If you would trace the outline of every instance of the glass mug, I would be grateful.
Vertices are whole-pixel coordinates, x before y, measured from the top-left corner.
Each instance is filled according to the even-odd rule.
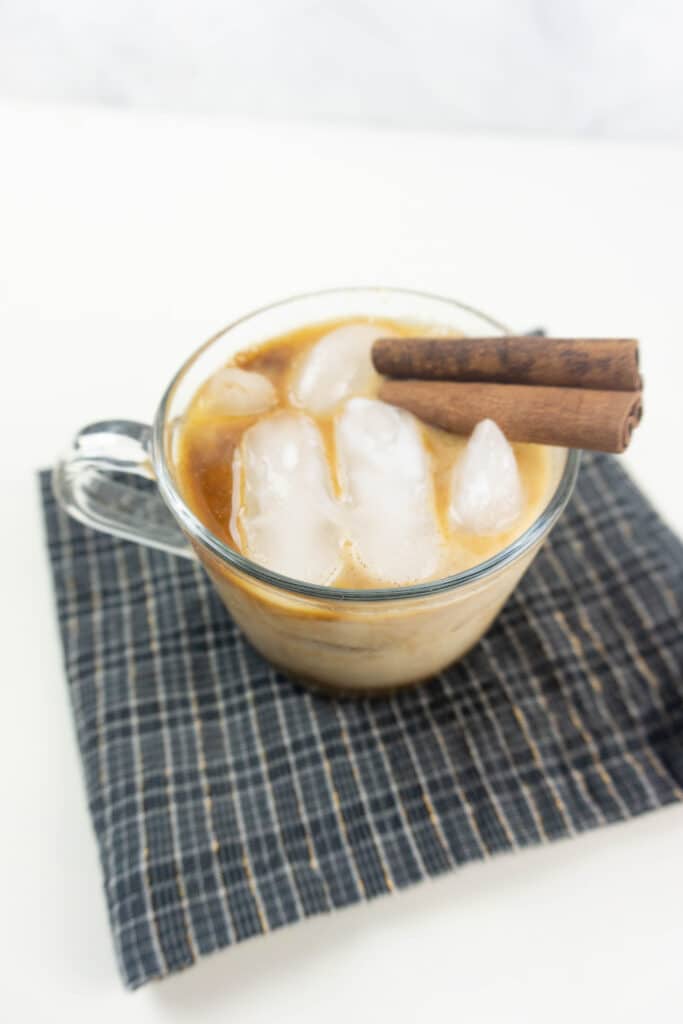
[[[427,679],[465,654],[489,627],[562,512],[572,492],[578,468],[578,452],[552,448],[552,480],[547,505],[525,532],[501,551],[472,568],[436,581],[393,588],[354,590],[311,584],[285,577],[249,560],[219,539],[194,515],[179,492],[174,460],[177,436],[187,407],[200,384],[238,352],[306,324],[356,316],[422,323],[449,332],[492,335],[510,333],[496,321],[450,299],[406,290],[356,288],[325,291],[301,296],[263,308],[233,323],[207,341],[181,367],[163,395],[152,427],[128,421],[100,422],[79,432],[68,455],[55,468],[53,479],[56,498],[67,512],[91,527],[201,562],[236,623],[260,652],[275,665],[297,679],[338,694],[357,695],[380,694]],[[144,476],[156,482],[156,489],[140,489],[120,474]]]

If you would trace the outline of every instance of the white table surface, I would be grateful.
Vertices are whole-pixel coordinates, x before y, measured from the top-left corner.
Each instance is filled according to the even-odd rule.
[[[383,133],[264,123],[0,107],[0,336],[3,354],[1,535],[3,539],[0,758],[2,925],[0,929],[0,1015],[8,1021],[51,1019],[57,1013],[70,1021],[253,1021],[444,1020],[521,1022],[674,1019],[683,997],[680,951],[683,938],[683,814],[675,807],[574,840],[475,866],[385,900],[313,920],[215,955],[188,971],[130,995],[123,990],[116,970],[62,670],[34,471],[51,463],[79,425],[110,416],[150,419],[164,383],[187,352],[229,319],[265,301],[321,286],[378,282],[430,289],[464,299],[522,330],[542,323],[557,333],[640,336],[647,387],[646,415],[625,462],[674,526],[683,532],[683,365],[681,279],[683,150]]]

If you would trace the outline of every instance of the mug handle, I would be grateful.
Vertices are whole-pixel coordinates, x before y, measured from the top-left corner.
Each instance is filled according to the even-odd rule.
[[[196,558],[194,551],[155,487],[151,489],[123,479],[124,475],[156,481],[151,459],[151,427],[134,421],[114,420],[89,424],[77,434],[68,453],[55,466],[52,477],[53,490],[57,501],[67,513],[86,525],[103,532],[187,558]]]

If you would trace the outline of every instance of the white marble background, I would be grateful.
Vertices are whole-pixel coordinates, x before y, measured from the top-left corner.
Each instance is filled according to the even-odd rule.
[[[22,100],[80,102],[174,111],[222,112],[299,118],[358,119],[397,126],[525,132],[548,135],[683,141],[683,2],[675,0],[267,0],[0,0],[0,97]]]

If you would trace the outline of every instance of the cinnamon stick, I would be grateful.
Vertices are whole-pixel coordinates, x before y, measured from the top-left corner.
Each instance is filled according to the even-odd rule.
[[[425,421],[454,433],[469,435],[479,421],[485,418],[494,420],[509,440],[617,453],[624,451],[642,414],[642,394],[637,392],[490,383],[419,380],[386,380],[381,383],[379,396],[382,400],[406,409]]]
[[[638,368],[638,342],[633,339],[553,339],[525,336],[477,338],[389,338],[376,341],[371,352],[375,368],[382,374],[400,378],[491,382],[605,390],[638,391],[643,387]]]

